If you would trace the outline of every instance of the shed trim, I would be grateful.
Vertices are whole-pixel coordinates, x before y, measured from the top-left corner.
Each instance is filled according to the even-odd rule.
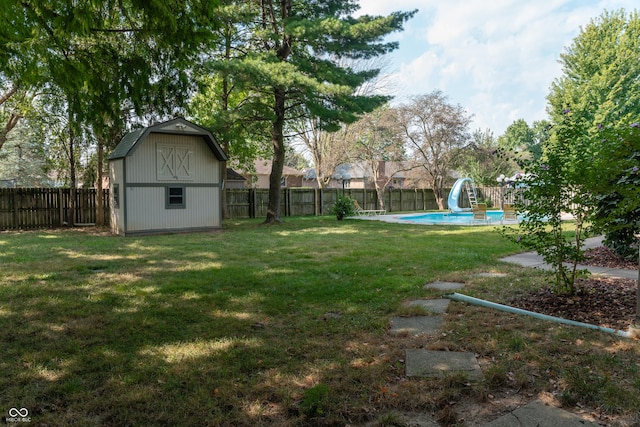
[[[142,236],[149,235],[166,234],[189,233],[199,232],[220,231],[220,227],[184,227],[186,228],[153,229],[149,229],[134,231],[127,231],[122,233],[122,237],[131,236]]]
[[[206,129],[188,121],[182,118],[177,118],[172,120],[144,128],[138,129],[125,135],[108,158],[109,160],[113,160],[126,157],[132,155],[143,140],[144,140],[152,133],[199,136],[203,138],[212,152],[219,161],[226,161],[228,158],[213,135]],[[196,129],[196,132],[189,132],[187,133],[183,130],[186,126]],[[172,126],[176,126],[177,130],[167,129]]]

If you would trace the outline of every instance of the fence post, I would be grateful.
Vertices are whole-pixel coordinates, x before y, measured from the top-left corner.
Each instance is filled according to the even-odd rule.
[[[257,216],[257,208],[258,210],[257,201],[258,193],[256,188],[252,188],[250,193],[251,195],[251,218],[256,218]]]

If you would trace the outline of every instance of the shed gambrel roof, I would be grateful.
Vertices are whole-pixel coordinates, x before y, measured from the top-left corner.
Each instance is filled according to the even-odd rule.
[[[178,118],[172,120],[145,128],[138,129],[129,133],[124,136],[107,159],[113,160],[130,156],[135,150],[139,143],[146,139],[149,134],[154,133],[175,134],[193,136],[201,136],[205,141],[217,159],[225,162],[228,158],[213,135],[209,131],[182,118]]]

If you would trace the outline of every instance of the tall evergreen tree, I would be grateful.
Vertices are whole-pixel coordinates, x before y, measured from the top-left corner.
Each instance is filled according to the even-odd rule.
[[[222,5],[216,12],[216,21],[220,24],[215,30],[216,38],[219,42],[211,46],[206,55],[205,66],[195,72],[199,90],[191,99],[188,106],[187,113],[192,119],[201,125],[210,129],[235,165],[245,170],[250,170],[253,166],[253,159],[268,156],[268,149],[258,142],[269,134],[267,124],[262,117],[255,118],[256,111],[252,107],[251,99],[255,96],[243,86],[241,76],[230,64],[241,61],[251,52],[256,49],[252,31],[257,8],[249,2],[232,0],[222,0]],[[223,217],[227,216],[226,192],[222,192]],[[222,180],[226,179],[226,163],[222,169]]]
[[[269,122],[269,143],[273,157],[266,223],[281,222],[280,211],[281,178],[285,159],[287,123],[302,111],[321,120],[323,130],[337,130],[341,124],[355,121],[359,114],[369,112],[387,100],[385,96],[357,96],[356,88],[377,76],[378,70],[355,71],[341,64],[340,58],[363,59],[385,54],[397,48],[397,42],[384,42],[384,37],[395,31],[400,31],[403,25],[415,12],[397,12],[385,17],[362,16],[357,18],[353,17],[359,6],[355,0],[304,1],[300,0],[248,0],[255,13],[251,28],[252,52],[217,66],[235,77],[235,82],[249,92],[245,107],[252,109],[255,117]]]

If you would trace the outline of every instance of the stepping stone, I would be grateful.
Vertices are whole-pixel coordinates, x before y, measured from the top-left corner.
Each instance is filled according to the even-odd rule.
[[[412,317],[396,317],[391,319],[391,327],[390,334],[405,334],[414,336],[423,335],[432,335],[436,333],[444,320],[438,316],[414,316]]]
[[[466,374],[472,379],[480,379],[482,376],[482,372],[474,354],[469,352],[433,351],[422,349],[406,349],[405,366],[406,376],[411,377],[438,377],[457,372],[461,372]]]
[[[449,299],[430,299],[428,300],[414,300],[407,303],[408,306],[418,306],[422,307],[430,312],[434,313],[441,314],[445,313],[447,308],[450,301]]]
[[[429,283],[424,286],[424,288],[429,288],[441,290],[446,291],[453,290],[457,290],[463,288],[464,284],[462,283],[453,282],[449,282],[435,281],[436,282]]]
[[[503,278],[508,276],[508,274],[504,273],[497,273],[487,272],[483,272],[476,275],[476,276],[480,277],[497,278]]]
[[[502,258],[499,260],[504,262],[517,264],[524,267],[529,267],[545,269],[547,266],[541,256],[540,256],[534,252],[527,252]]]
[[[514,426],[525,427],[549,426],[562,427],[573,427],[596,426],[600,425],[581,418],[577,415],[555,407],[546,405],[540,401],[535,401],[527,405],[519,408],[491,422],[484,425],[484,427],[510,427]]]

